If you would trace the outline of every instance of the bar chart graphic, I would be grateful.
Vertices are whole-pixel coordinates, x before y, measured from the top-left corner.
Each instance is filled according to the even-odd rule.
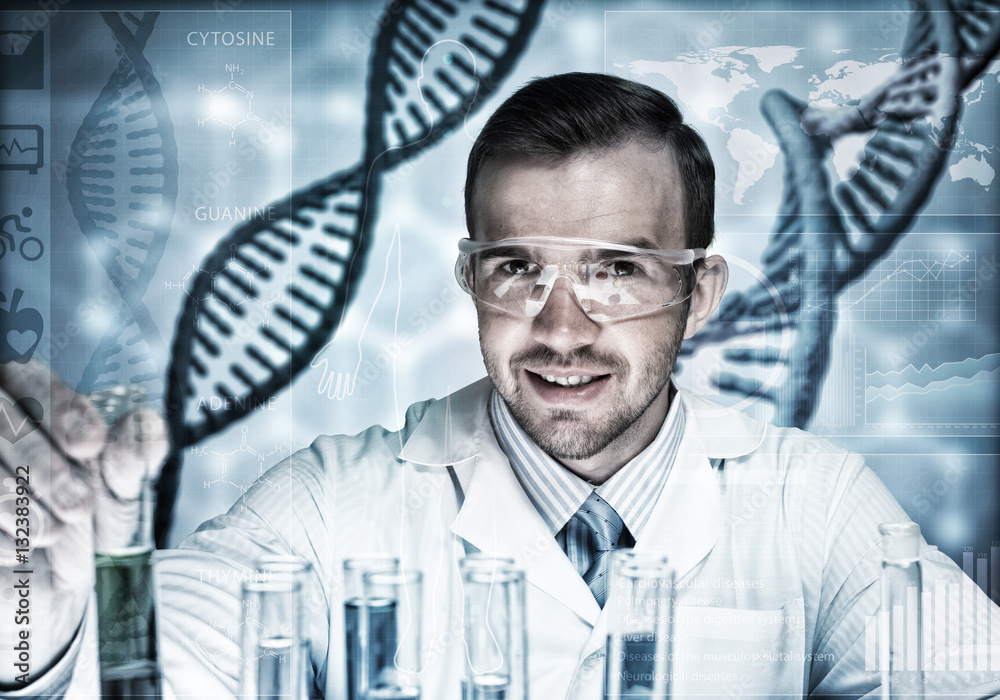
[[[889,667],[890,648],[905,657],[905,672],[942,673],[963,672],[1000,673],[1000,625],[996,624],[999,617],[989,614],[992,607],[1000,603],[1000,541],[988,551],[976,552],[968,546],[962,556],[962,568],[965,576],[924,581],[921,590],[916,587],[908,589],[905,604],[892,606],[892,610],[879,610],[865,616],[865,670],[869,672],[883,671]]]

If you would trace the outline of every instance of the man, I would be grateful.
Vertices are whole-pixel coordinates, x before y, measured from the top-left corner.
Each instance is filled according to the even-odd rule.
[[[802,432],[768,426],[675,388],[670,378],[680,342],[702,328],[718,304],[728,277],[723,258],[703,253],[713,238],[714,169],[705,145],[666,96],[645,86],[602,75],[570,74],[533,81],[509,98],[488,121],[470,153],[465,203],[471,241],[462,242],[457,274],[476,302],[482,351],[489,377],[444,399],[414,405],[399,433],[374,427],[356,436],[323,437],[270,472],[269,479],[287,486],[277,493],[258,482],[229,513],[210,521],[158,561],[160,630],[166,683],[179,695],[226,696],[235,693],[241,668],[238,633],[241,579],[262,554],[296,554],[312,564],[305,621],[316,687],[328,697],[344,697],[343,560],[366,552],[389,552],[425,575],[423,697],[458,698],[465,661],[458,560],[472,550],[513,556],[526,573],[531,698],[600,698],[608,589],[601,540],[667,556],[677,575],[674,670],[676,696],[855,697],[876,692],[880,677],[866,654],[866,619],[879,610],[879,523],[907,520],[905,513],[858,456]],[[943,697],[996,694],[998,682],[940,674],[931,683]],[[961,579],[961,570],[926,544],[921,552],[925,581]],[[1000,614],[977,590],[978,617],[953,628],[981,641]],[[83,637],[79,631],[38,689],[61,691]]]

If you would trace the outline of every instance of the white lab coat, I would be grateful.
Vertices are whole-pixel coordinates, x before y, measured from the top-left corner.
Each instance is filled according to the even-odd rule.
[[[355,436],[324,437],[268,472],[227,514],[207,522],[175,551],[162,552],[157,564],[161,650],[167,687],[178,696],[221,697],[235,693],[240,672],[240,584],[260,554],[291,552],[312,561],[314,575],[307,590],[306,632],[310,638],[316,683],[327,698],[344,698],[343,560],[363,553],[389,552],[423,573],[425,602],[423,620],[423,697],[429,700],[458,700],[465,661],[462,639],[462,597],[457,565],[467,546],[515,557],[526,573],[530,698],[542,700],[601,698],[606,617],[520,487],[493,434],[486,408],[492,385],[484,379],[444,399],[411,406],[399,433],[374,427]],[[680,588],[675,625],[675,697],[742,697],[861,696],[878,686],[865,617],[878,611],[880,558],[877,523],[905,519],[905,513],[857,455],[799,430],[774,428],[681,390],[678,396],[687,419],[679,454],[636,549],[664,553],[675,568]],[[938,682],[946,697],[956,696],[959,683],[974,697],[1000,692],[992,673],[983,685],[955,673]],[[923,548],[925,581],[940,575],[961,580],[961,570],[932,547]],[[976,589],[980,629],[969,619],[965,639],[985,639],[987,619],[1000,630],[1000,612]],[[446,467],[453,466],[465,495],[462,507]],[[946,652],[962,654],[952,635]]]

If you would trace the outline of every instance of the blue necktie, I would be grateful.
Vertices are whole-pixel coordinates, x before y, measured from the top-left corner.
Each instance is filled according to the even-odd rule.
[[[595,491],[590,494],[587,499],[566,525],[566,551],[569,558],[590,588],[599,604],[603,607],[609,585],[610,553],[617,548],[634,546],[634,540],[614,508],[600,497]]]

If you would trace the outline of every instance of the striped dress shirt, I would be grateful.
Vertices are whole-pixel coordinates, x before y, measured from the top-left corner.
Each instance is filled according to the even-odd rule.
[[[489,414],[493,428],[501,448],[509,460],[518,481],[553,535],[557,536],[593,491],[614,508],[635,540],[639,540],[673,464],[685,427],[685,419],[678,400],[673,400],[665,420],[653,442],[604,483],[596,487],[568,470],[546,453],[529,438],[514,418],[504,400],[494,389],[489,402]],[[565,549],[567,544],[560,537],[560,545]]]

